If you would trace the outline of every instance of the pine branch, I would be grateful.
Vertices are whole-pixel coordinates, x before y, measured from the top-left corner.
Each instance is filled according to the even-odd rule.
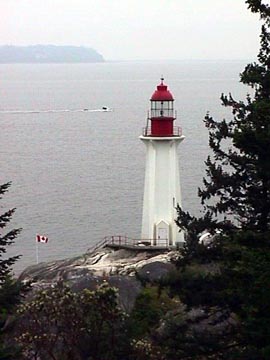
[[[259,13],[261,19],[266,20],[270,17],[270,9],[269,5],[263,4],[261,0],[246,0],[246,4],[248,4],[248,9],[249,9],[254,13]]]
[[[8,223],[10,222],[13,215],[16,209],[17,208],[15,208],[8,210],[8,211],[1,215],[0,216],[0,228],[3,228],[7,226],[7,222]]]
[[[1,200],[2,198],[1,194],[2,195],[7,192],[10,186],[11,186],[11,182],[10,182],[0,185],[0,198]]]

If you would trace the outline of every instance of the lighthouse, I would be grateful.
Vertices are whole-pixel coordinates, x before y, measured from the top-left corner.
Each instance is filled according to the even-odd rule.
[[[150,100],[150,110],[148,114],[146,126],[140,138],[146,146],[146,159],[145,178],[141,238],[152,246],[163,247],[172,247],[181,245],[184,241],[184,237],[175,223],[175,220],[177,216],[176,209],[177,204],[181,205],[179,162],[177,151],[178,146],[184,138],[181,128],[175,125],[176,115],[174,108],[174,99],[172,94],[161,78],[161,82],[157,87]]]

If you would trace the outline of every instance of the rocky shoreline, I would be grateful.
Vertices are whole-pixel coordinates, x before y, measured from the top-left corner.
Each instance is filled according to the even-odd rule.
[[[59,282],[63,281],[75,292],[85,289],[94,290],[105,281],[111,286],[118,289],[119,297],[119,304],[126,313],[130,313],[134,306],[135,300],[143,288],[142,280],[148,280],[153,283],[175,269],[172,260],[179,256],[179,251],[160,251],[156,250],[152,251],[139,250],[115,249],[108,247],[104,247],[77,257],[34,265],[25,269],[20,276],[20,280],[31,282],[33,291],[30,292],[30,296],[36,291],[55,285]],[[218,335],[226,338],[231,336],[237,329],[239,325],[239,321],[235,315],[226,309],[216,308],[209,308],[195,307],[188,310],[181,302],[177,301],[173,310],[169,311],[159,326],[154,332],[155,341],[162,342],[166,341],[170,331],[168,327],[171,320],[178,321],[187,327],[186,340],[187,344],[194,346],[194,342],[199,337],[209,340],[214,336]],[[183,331],[180,325],[179,331]]]
[[[108,247],[104,247],[93,252],[84,254],[77,257],[34,265],[27,268],[21,274],[19,279],[23,281],[30,281],[34,291],[51,286],[60,281],[64,281],[73,291],[79,291],[85,288],[92,290],[96,288],[96,286],[105,281],[118,289],[120,305],[127,311],[131,309],[137,296],[142,288],[141,282],[137,278],[144,278],[151,281],[158,280],[174,268],[171,260],[177,256],[177,251],[142,251],[122,249],[113,249]]]

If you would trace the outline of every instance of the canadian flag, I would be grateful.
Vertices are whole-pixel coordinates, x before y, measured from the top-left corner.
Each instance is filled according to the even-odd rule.
[[[48,237],[41,235],[37,234],[36,237],[36,242],[47,243],[48,241]]]

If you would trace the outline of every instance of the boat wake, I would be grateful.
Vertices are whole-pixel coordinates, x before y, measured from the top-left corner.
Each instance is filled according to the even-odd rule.
[[[107,107],[103,107],[100,109],[86,109],[88,108],[82,109],[62,109],[56,110],[58,109],[52,110],[0,110],[0,114],[30,114],[49,113],[54,113],[73,112],[110,112],[113,110]]]

